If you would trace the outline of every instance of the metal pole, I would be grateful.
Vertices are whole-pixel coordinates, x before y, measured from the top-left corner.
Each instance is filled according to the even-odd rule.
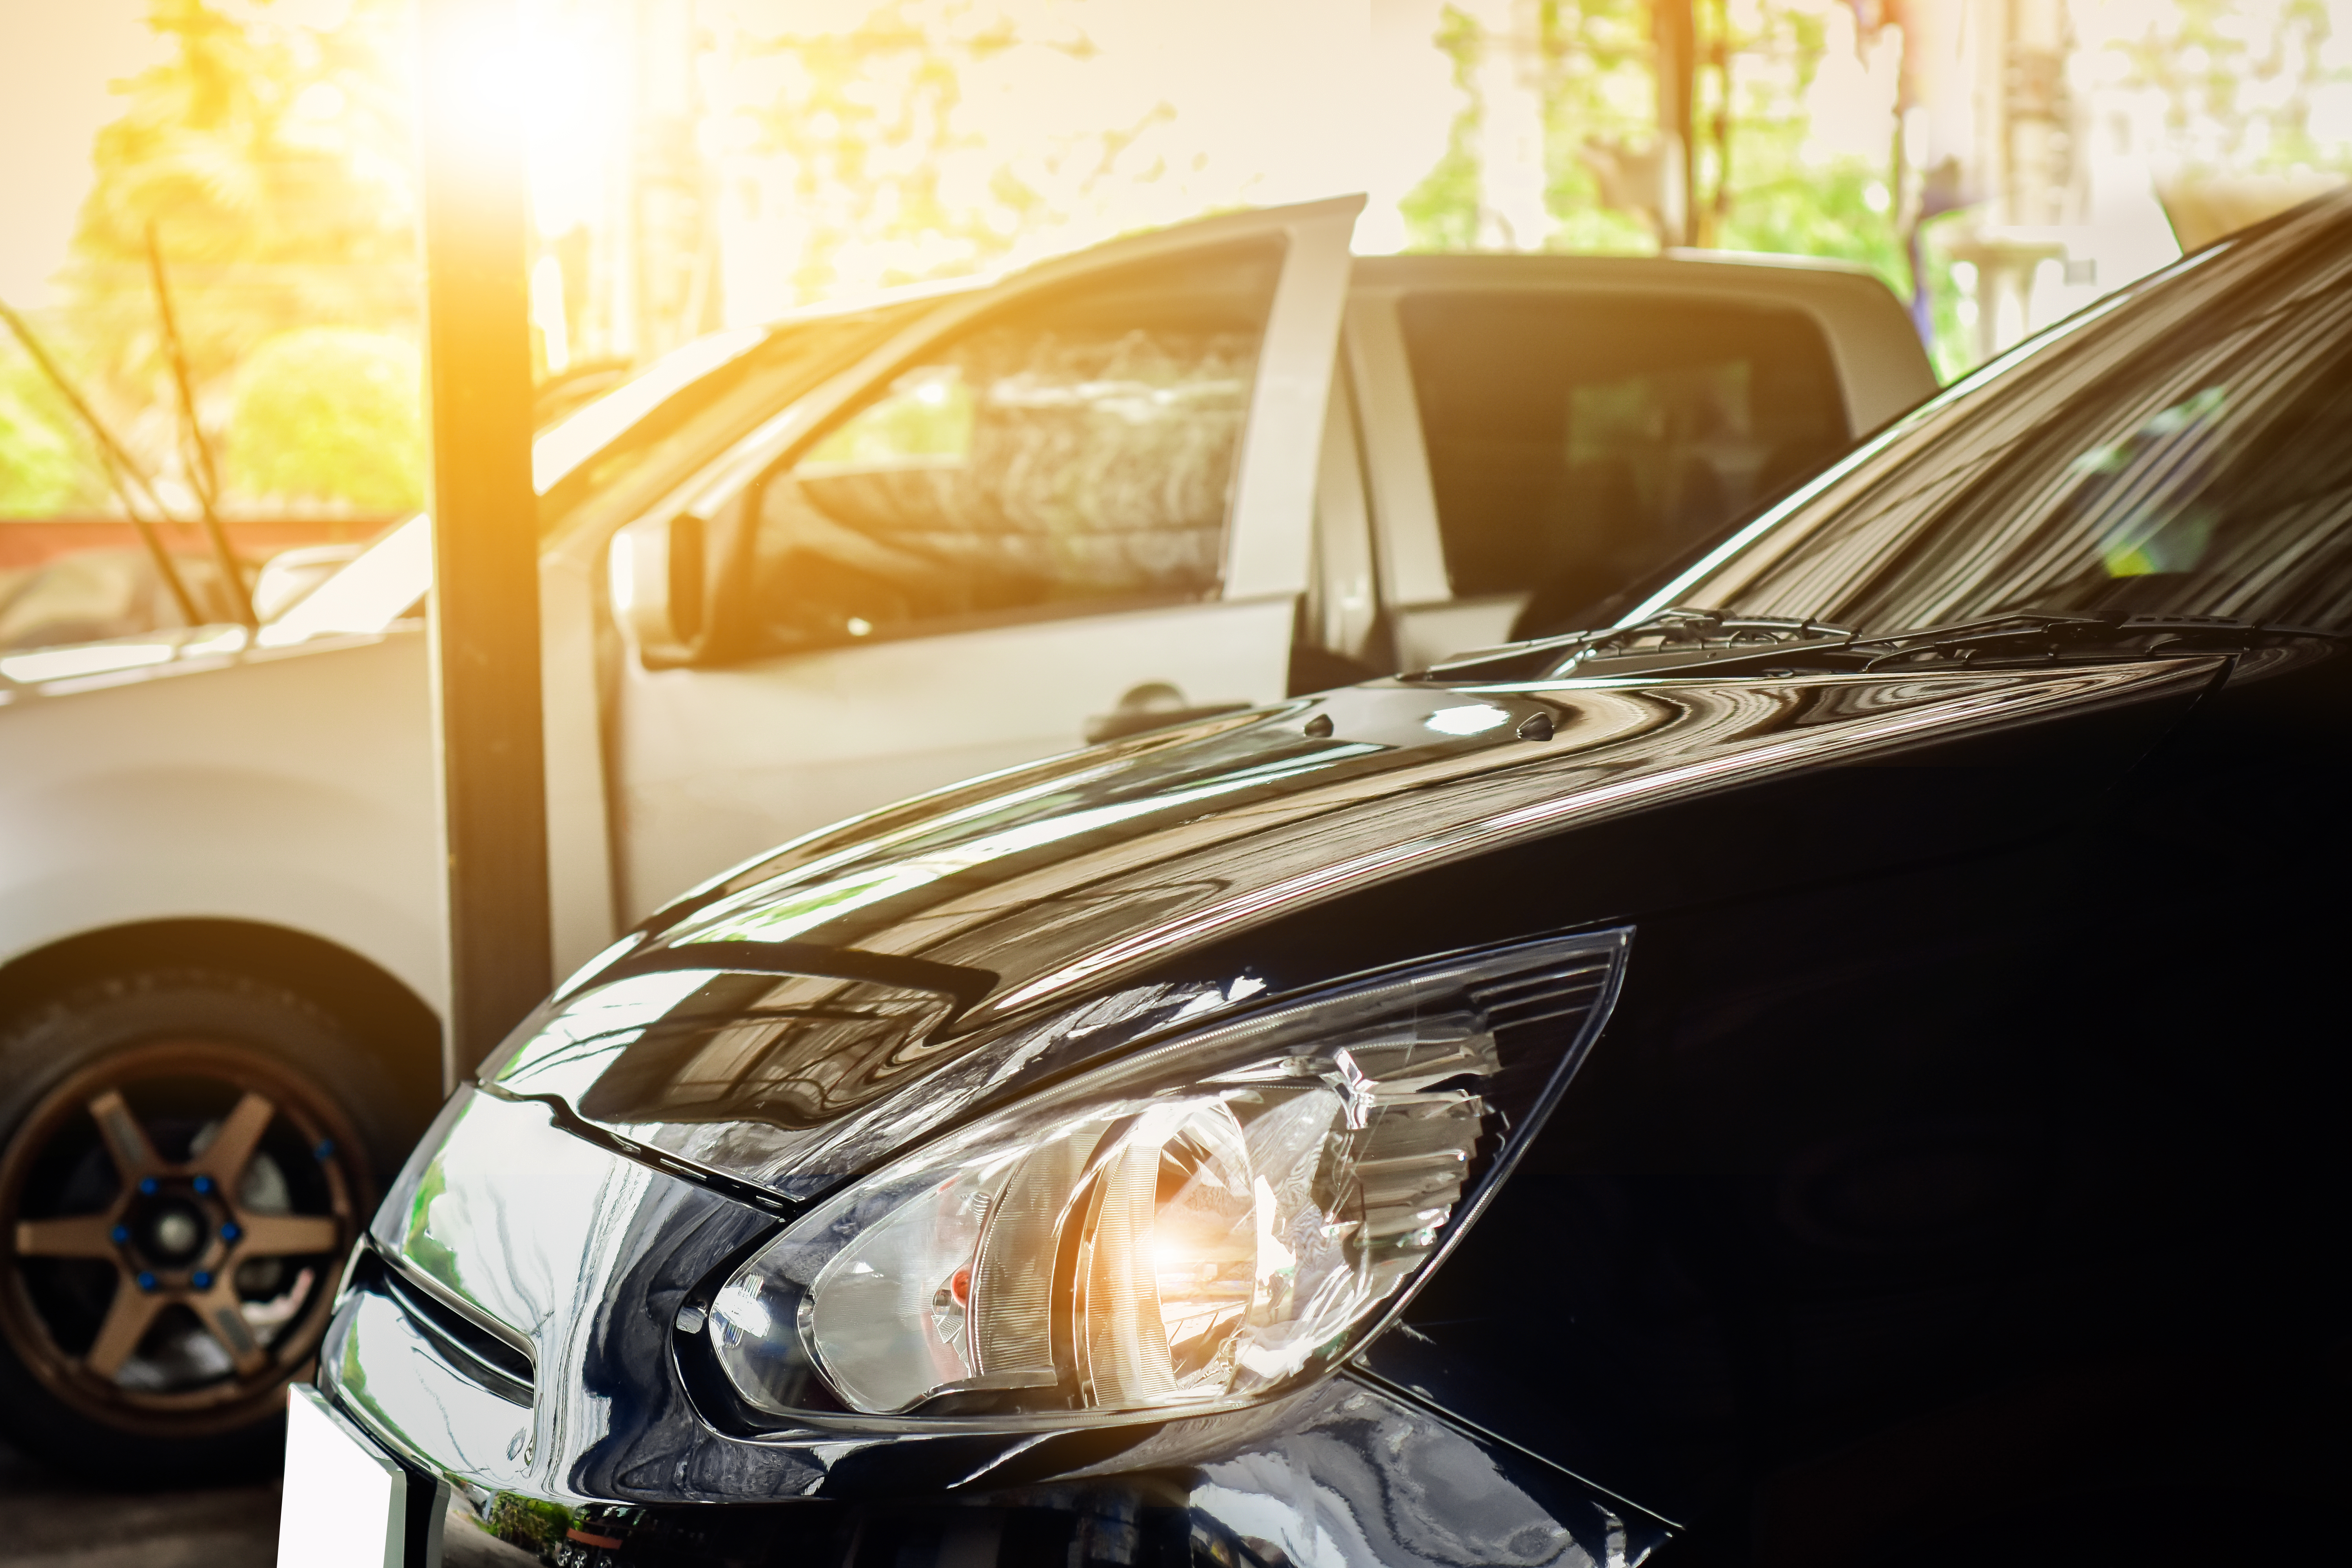
[[[424,214],[434,470],[435,666],[446,837],[452,988],[446,1076],[452,1080],[472,1068],[551,985],[539,628],[536,500],[531,479],[532,379],[528,331],[526,196],[523,128],[513,113],[528,66],[520,54],[516,0],[423,0]]]
[[[1696,0],[1654,0],[1653,19],[1656,55],[1657,118],[1667,166],[1661,171],[1664,182],[1679,187],[1679,202],[1669,197],[1661,216],[1662,245],[1686,246],[1693,242],[1696,193],[1693,187],[1696,48]]]

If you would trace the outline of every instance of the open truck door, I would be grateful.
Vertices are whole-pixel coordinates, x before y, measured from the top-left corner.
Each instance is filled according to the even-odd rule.
[[[770,422],[612,542],[611,598],[625,642],[606,713],[622,920],[630,920],[719,868],[883,801],[1200,712],[1284,696],[1297,601],[1308,582],[1318,457],[1360,197],[1220,217],[1102,246],[938,309]]]

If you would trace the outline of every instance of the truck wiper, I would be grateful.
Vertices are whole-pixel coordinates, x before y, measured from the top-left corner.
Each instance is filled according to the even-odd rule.
[[[2013,666],[2094,657],[2141,658],[2166,653],[2241,650],[2251,638],[2275,636],[2342,639],[2340,633],[2223,616],[2021,611],[1904,632],[1871,636],[1820,622],[1677,608],[1628,626],[1486,650],[1433,667],[1421,678],[1454,681],[1636,675],[1657,672],[1790,674],[1804,670],[1848,674],[1926,666]]]
[[[250,633],[260,627],[247,580],[217,511],[219,478],[212,448],[198,419],[191,376],[170,293],[157,226],[151,222],[146,232],[148,261],[167,356],[177,393],[184,438],[187,444],[186,467],[203,523],[229,605]]]
[[[172,519],[156,494],[153,484],[83,398],[22,317],[4,301],[0,301],[0,322],[6,325],[43,374],[90,435],[103,471],[184,623],[192,627],[205,623],[202,616],[166,544],[132,499],[131,488],[133,484],[164,521]]]

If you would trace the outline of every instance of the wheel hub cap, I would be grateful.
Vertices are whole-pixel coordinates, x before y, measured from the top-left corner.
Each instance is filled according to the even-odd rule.
[[[210,1219],[194,1202],[174,1197],[166,1197],[148,1202],[144,1216],[128,1226],[137,1238],[137,1248],[152,1265],[165,1268],[182,1268],[194,1258],[209,1241],[214,1228]]]
[[[242,1046],[193,1042],[138,1047],[72,1075],[33,1111],[0,1162],[0,1327],[29,1370],[73,1404],[130,1429],[176,1436],[243,1421],[280,1397],[278,1386],[312,1354],[331,1302],[332,1261],[351,1246],[367,1194],[365,1167],[343,1151],[356,1147],[329,1100]],[[140,1083],[196,1084],[211,1107],[154,1134],[123,1090],[149,1095]],[[78,1149],[71,1169],[102,1173],[80,1200],[26,1204],[60,1148]],[[213,1342],[190,1361],[189,1336]],[[102,1264],[114,1276],[110,1290],[91,1267]]]

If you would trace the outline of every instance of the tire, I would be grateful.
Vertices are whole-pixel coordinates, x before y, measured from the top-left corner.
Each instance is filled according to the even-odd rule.
[[[286,1384],[310,1376],[344,1258],[372,1214],[379,1177],[406,1148],[392,1088],[337,1021],[292,992],[219,971],[168,970],[126,975],[72,993],[0,1026],[0,1423],[30,1455],[54,1467],[117,1485],[176,1485],[268,1473],[281,1460]]]

